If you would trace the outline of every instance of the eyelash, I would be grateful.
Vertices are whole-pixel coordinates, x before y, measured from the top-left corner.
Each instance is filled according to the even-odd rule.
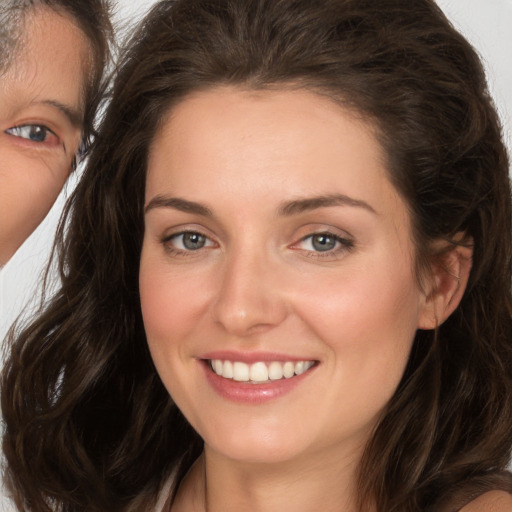
[[[354,248],[354,243],[351,239],[345,238],[328,231],[321,231],[312,233],[300,239],[299,241],[292,245],[292,249],[301,250],[305,251],[305,255],[310,258],[315,258],[319,259],[326,258],[330,258],[337,256]],[[214,246],[215,244],[208,236],[198,231],[189,230],[180,232],[164,237],[161,241],[168,253],[172,256],[193,256],[201,250]],[[332,240],[335,245],[332,249],[322,251],[311,249],[301,249],[299,246],[308,240],[313,241],[314,237],[322,237]],[[196,249],[178,248],[174,246],[172,242],[182,237],[181,245],[184,245],[183,238],[187,235],[201,237],[204,241],[204,245]]]
[[[203,249],[210,247],[215,244],[209,237],[198,231],[188,230],[190,231],[184,231],[172,234],[163,238],[162,243],[168,253],[172,256],[186,256],[184,257],[194,256]],[[187,235],[196,235],[205,239],[205,245],[196,249],[186,249],[177,248],[172,244],[173,240],[177,240],[178,238],[186,236]],[[183,240],[182,243],[183,246]]]
[[[338,235],[328,231],[318,231],[310,234],[300,239],[293,247],[301,251],[299,245],[310,239],[312,244],[314,237],[323,237],[334,241],[336,247],[323,251],[311,249],[306,249],[305,255],[310,258],[318,259],[327,258],[333,258],[353,249],[354,247],[354,241],[347,238],[344,238]]]
[[[15,126],[6,130],[5,129],[5,133],[28,141],[35,144],[44,144],[54,146],[60,144],[59,138],[51,129],[44,125],[40,124],[25,124],[23,125]],[[30,138],[32,136],[36,134],[32,130],[44,131],[44,140],[34,140]],[[48,141],[48,139],[53,137],[56,139],[53,141]],[[28,130],[28,133],[23,133],[23,132]]]

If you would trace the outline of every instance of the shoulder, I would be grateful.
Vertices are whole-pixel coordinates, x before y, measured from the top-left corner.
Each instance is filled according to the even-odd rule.
[[[485,493],[469,503],[460,510],[460,512],[512,512],[512,494],[505,491],[494,490]]]

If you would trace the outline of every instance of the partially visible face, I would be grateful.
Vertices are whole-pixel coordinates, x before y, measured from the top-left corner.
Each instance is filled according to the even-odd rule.
[[[281,462],[322,455],[321,460],[345,460],[349,453],[359,453],[403,375],[415,333],[425,312],[426,300],[414,276],[414,253],[408,209],[388,179],[380,147],[368,126],[327,99],[306,91],[254,92],[223,88],[195,94],[176,106],[151,146],[147,177],[145,231],[140,270],[140,297],[149,347],[162,381],[186,417],[205,441],[206,451],[239,461]]]
[[[0,266],[5,263],[46,216],[67,178],[80,142],[83,113],[83,91],[89,52],[89,45],[83,33],[70,19],[46,8],[37,8],[27,15],[24,35],[13,63],[0,78]]]

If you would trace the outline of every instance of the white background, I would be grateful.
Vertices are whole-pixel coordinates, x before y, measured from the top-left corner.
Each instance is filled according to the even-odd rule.
[[[437,0],[440,6],[458,29],[462,31],[478,50],[486,66],[490,88],[498,108],[504,126],[506,142],[512,157],[512,0]],[[73,187],[77,174],[68,183],[51,212],[41,225],[0,272],[0,340],[3,338],[8,328],[19,314],[27,315],[35,304],[41,273],[48,258],[56,226],[64,201]],[[126,31],[131,21],[140,17],[155,0],[117,0],[116,23]],[[6,512],[12,510],[4,499],[4,503],[0,502],[0,509]]]

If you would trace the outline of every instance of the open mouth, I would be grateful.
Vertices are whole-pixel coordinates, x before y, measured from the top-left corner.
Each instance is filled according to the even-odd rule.
[[[282,362],[278,361],[266,362],[256,362],[252,364],[236,361],[214,359],[208,361],[210,368],[220,377],[240,382],[244,382],[258,384],[285,379],[289,379],[295,376],[301,375],[311,369],[317,361],[309,360],[298,361],[294,362],[290,361]]]

